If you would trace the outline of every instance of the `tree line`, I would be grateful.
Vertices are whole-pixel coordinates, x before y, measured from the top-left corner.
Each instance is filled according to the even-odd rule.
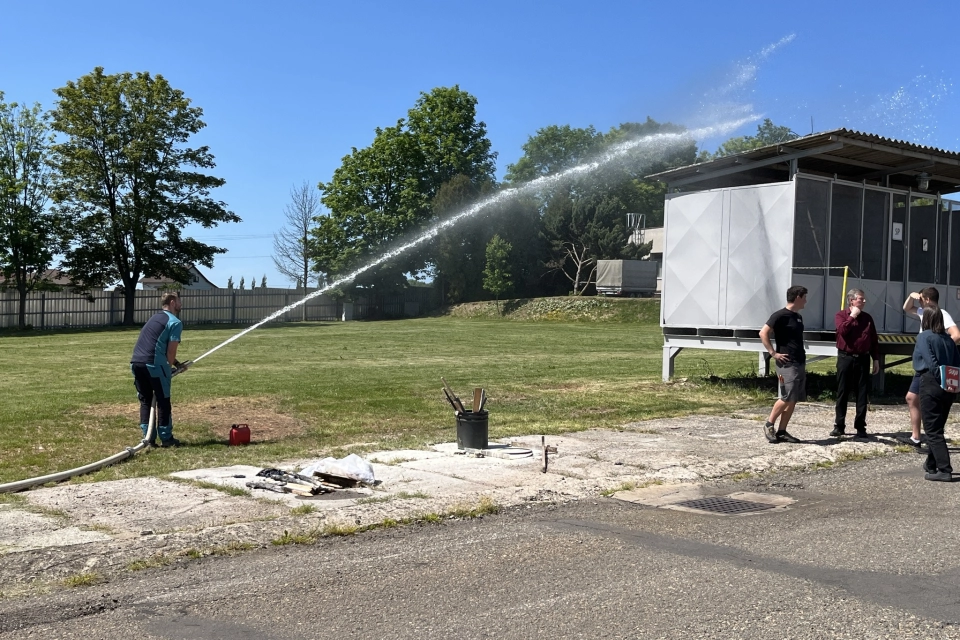
[[[286,224],[276,237],[274,262],[280,271],[300,284],[308,281],[311,273],[321,282],[334,281],[385,254],[390,248],[425,232],[477,202],[492,201],[498,192],[565,171],[592,160],[626,141],[685,132],[684,126],[647,119],[639,123],[624,123],[603,133],[591,126],[548,125],[529,137],[517,162],[507,166],[503,182],[495,180],[496,157],[483,122],[476,119],[477,98],[453,85],[422,93],[410,110],[391,127],[377,128],[371,146],[351,150],[328,182],[294,187],[286,212]],[[389,291],[410,285],[412,280],[433,281],[447,304],[510,295],[525,297],[585,292],[594,281],[597,259],[643,259],[651,246],[628,243],[627,213],[650,227],[662,226],[665,184],[645,177],[672,168],[797,138],[796,134],[765,119],[755,136],[732,137],[713,153],[698,149],[695,141],[681,136],[651,152],[643,147],[598,171],[494,204],[440,232],[433,240],[365,272],[344,287],[341,293]]]
[[[208,147],[190,147],[187,140],[203,128],[202,111],[161,76],[148,73],[105,74],[102,67],[54,91],[58,99],[53,109],[44,113],[39,104],[6,103],[0,92],[0,270],[5,288],[14,288],[20,293],[19,324],[23,328],[27,293],[52,286],[47,271],[55,266],[66,274],[77,291],[119,282],[125,294],[124,324],[133,324],[135,287],[142,276],[167,277],[183,283],[189,282],[188,268],[194,262],[211,268],[214,256],[226,250],[184,236],[183,228],[192,222],[209,228],[224,222],[240,222],[240,218],[209,194],[225,181],[206,173],[216,165]]]
[[[188,284],[190,264],[212,267],[215,256],[226,250],[183,235],[188,223],[208,228],[241,220],[211,193],[226,182],[208,173],[216,164],[208,146],[191,147],[188,140],[205,126],[202,110],[160,76],[145,72],[109,74],[98,68],[54,91],[57,99],[51,110],[0,99],[0,288],[19,292],[19,325],[24,326],[27,294],[54,286],[47,273],[55,268],[68,276],[75,291],[118,283],[125,293],[124,324],[133,324],[134,289],[142,276],[163,277]],[[682,126],[652,121],[622,124],[608,131],[552,125],[539,129],[523,146],[524,156],[508,167],[502,182],[495,177],[497,155],[476,112],[477,99],[455,85],[421,93],[412,108],[392,126],[377,128],[371,146],[351,150],[327,182],[294,186],[274,239],[274,261],[279,271],[299,287],[333,281],[475,203],[536,178],[553,175],[591,159],[626,139],[684,131]],[[663,218],[663,185],[643,176],[699,160],[695,141],[687,140],[653,156],[615,164],[596,173],[501,201],[358,277],[338,292],[344,295],[385,292],[432,280],[447,303],[513,295],[526,297],[585,291],[598,259],[641,258],[650,247],[627,244],[626,213],[643,215],[647,226],[660,226]],[[716,152],[721,155],[768,143],[771,135],[793,135],[765,120],[755,137],[732,139]]]

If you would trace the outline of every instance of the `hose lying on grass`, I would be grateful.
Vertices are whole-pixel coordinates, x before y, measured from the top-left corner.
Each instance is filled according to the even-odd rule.
[[[96,462],[69,470],[0,485],[0,493],[9,493],[21,491],[36,486],[52,482],[60,482],[79,475],[90,473],[127,459],[148,447],[156,435],[157,421],[157,413],[156,398],[154,398],[148,423],[147,435],[136,445]],[[171,373],[175,376],[184,371],[192,363],[188,362]]]

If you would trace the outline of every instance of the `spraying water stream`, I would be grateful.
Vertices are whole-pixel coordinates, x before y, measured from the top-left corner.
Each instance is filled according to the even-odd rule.
[[[556,174],[535,179],[517,187],[505,189],[438,223],[412,240],[385,253],[378,258],[295,302],[282,308],[233,336],[194,359],[195,363],[252,331],[316,297],[356,278],[365,272],[436,236],[441,230],[452,227],[462,220],[472,216],[487,208],[520,196],[534,193],[576,177],[587,175],[618,160],[624,159],[631,152],[642,151],[652,154],[661,153],[672,147],[697,139],[727,134],[745,124],[756,121],[759,117],[751,114],[747,117],[681,133],[656,134],[619,143],[592,161],[571,168]]]

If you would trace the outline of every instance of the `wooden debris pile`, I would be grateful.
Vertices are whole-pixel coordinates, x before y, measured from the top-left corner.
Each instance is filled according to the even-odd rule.
[[[333,492],[339,489],[355,487],[361,484],[356,479],[325,473],[316,472],[312,476],[271,468],[265,468],[257,473],[259,480],[253,480],[246,483],[247,488],[258,489],[280,493],[291,493],[304,497]]]

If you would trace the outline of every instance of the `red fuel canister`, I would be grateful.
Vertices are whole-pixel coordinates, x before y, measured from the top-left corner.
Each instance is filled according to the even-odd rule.
[[[244,445],[249,444],[251,432],[247,424],[235,424],[231,426],[229,437],[229,443],[231,446]]]

